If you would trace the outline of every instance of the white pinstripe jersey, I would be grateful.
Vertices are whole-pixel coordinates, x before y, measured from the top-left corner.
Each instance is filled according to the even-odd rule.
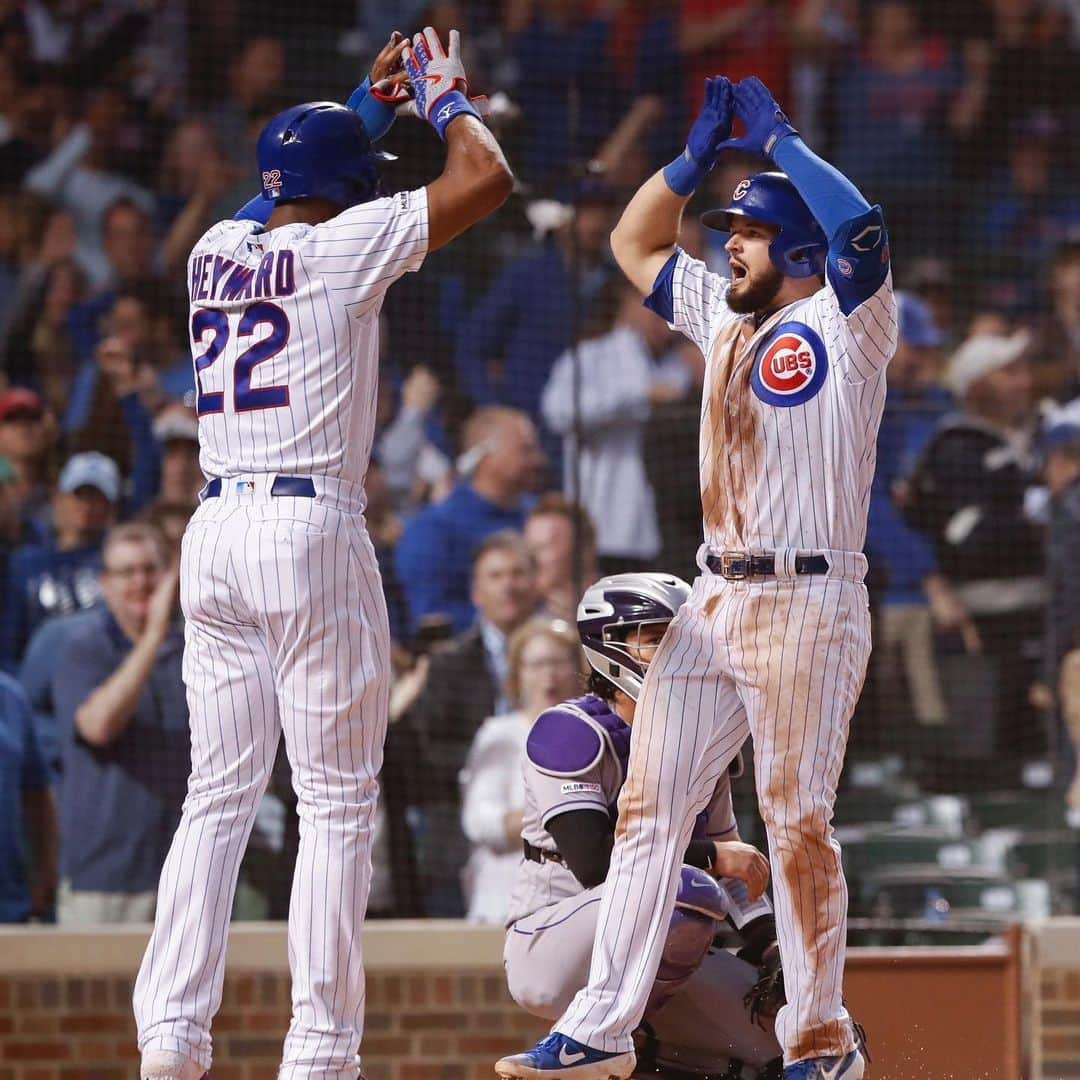
[[[707,362],[701,414],[700,469],[705,544],[714,551],[745,550],[861,551],[864,544],[870,488],[875,466],[876,439],[885,397],[885,367],[896,349],[897,321],[890,273],[877,291],[845,317],[831,284],[773,314],[755,329],[753,316],[733,313],[726,302],[729,280],[708,271],[703,263],[679,251],[672,280],[674,327],[696,342]]]
[[[188,262],[190,321],[199,414],[200,464],[206,476],[225,477],[250,473],[327,476],[362,484],[373,440],[378,370],[378,317],[385,291],[401,274],[418,269],[428,248],[427,190],[417,189],[358,205],[319,225],[293,224],[266,231],[253,221],[223,221],[210,228],[194,247]]]

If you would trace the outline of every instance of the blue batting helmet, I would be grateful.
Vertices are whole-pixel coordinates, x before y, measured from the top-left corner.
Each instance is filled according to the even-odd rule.
[[[595,671],[636,701],[643,681],[646,666],[631,654],[628,647],[629,636],[643,624],[669,622],[690,595],[690,586],[679,577],[668,574],[643,572],[615,575],[602,578],[586,590],[577,609],[577,628],[587,660]]]
[[[376,162],[383,160],[395,160],[393,156],[373,149],[362,120],[353,110],[334,102],[310,102],[287,109],[271,119],[260,134],[257,146],[257,155],[264,199],[282,201],[306,197],[320,197],[345,208],[370,200],[379,194],[380,179]]]
[[[710,228],[730,232],[733,217],[739,216],[778,226],[779,232],[770,244],[769,253],[773,265],[786,276],[802,278],[824,273],[828,244],[822,229],[790,179],[782,172],[762,172],[740,181],[735,187],[730,204],[726,208],[709,211],[701,217],[702,224]]]

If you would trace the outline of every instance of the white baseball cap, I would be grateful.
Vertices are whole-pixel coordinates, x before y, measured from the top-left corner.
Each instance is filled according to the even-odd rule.
[[[157,417],[154,422],[152,430],[157,441],[161,443],[173,440],[184,440],[198,443],[198,422],[193,410],[174,408],[170,408]]]
[[[120,469],[112,459],[96,451],[91,451],[73,455],[62,469],[58,482],[58,491],[70,494],[82,487],[94,487],[113,503],[119,502],[121,487]]]
[[[966,340],[951,357],[946,369],[945,384],[959,397],[964,396],[972,385],[987,375],[1020,359],[1026,352],[1031,342],[1031,334],[1025,330],[1019,330],[1008,336],[988,334],[977,335]]]

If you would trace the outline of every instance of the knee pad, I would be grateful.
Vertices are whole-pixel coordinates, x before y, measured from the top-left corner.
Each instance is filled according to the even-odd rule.
[[[674,908],[657,974],[643,1015],[648,1018],[678,991],[700,966],[716,934],[718,921],[726,915],[727,910],[725,892],[708,873],[695,867],[683,866]]]

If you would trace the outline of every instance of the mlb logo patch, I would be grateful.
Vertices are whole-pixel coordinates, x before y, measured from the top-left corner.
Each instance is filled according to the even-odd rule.
[[[255,482],[248,480],[237,480],[235,487],[237,494],[247,494],[255,492]]]
[[[792,321],[780,324],[759,348],[751,373],[751,386],[756,396],[767,404],[778,407],[791,407],[805,403],[817,394],[824,382],[828,371],[826,350],[818,334],[804,323]]]

